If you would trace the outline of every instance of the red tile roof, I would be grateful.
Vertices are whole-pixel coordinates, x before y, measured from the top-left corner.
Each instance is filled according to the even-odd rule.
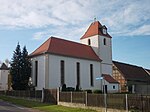
[[[102,27],[103,27],[99,21],[96,21],[92,23],[91,24],[85,33],[80,39],[83,39],[91,36],[98,35],[106,36],[110,38],[113,38],[107,33],[108,34],[103,34],[102,31]]]
[[[133,65],[131,65],[124,63],[113,61],[113,63],[123,75],[125,78],[125,79],[129,80],[144,81],[148,81],[149,80],[150,82],[150,77],[146,71],[141,67]]]
[[[92,47],[82,44],[79,43],[66,40],[54,37],[51,37],[32,53],[28,56],[32,57],[46,53],[49,53],[59,55],[74,57],[79,58],[87,59],[92,60],[101,61],[101,60],[96,54],[92,48]]]
[[[102,74],[102,75],[107,82],[112,83],[120,83],[114,79],[111,75],[106,74]]]

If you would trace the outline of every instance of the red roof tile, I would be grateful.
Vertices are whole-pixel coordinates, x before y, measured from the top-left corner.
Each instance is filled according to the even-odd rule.
[[[112,83],[120,83],[114,79],[111,75],[103,74],[102,75],[107,82]]]
[[[150,80],[150,77],[146,71],[141,67],[135,66],[136,65],[131,65],[124,63],[113,61],[113,63],[123,75],[127,80],[136,80],[145,81]]]
[[[44,53],[48,53],[60,55],[73,57],[87,59],[99,61],[101,61],[101,60],[96,54],[93,50],[92,47],[82,44],[79,43],[66,40],[54,37],[51,37],[32,53],[28,56],[32,57],[38,55],[40,55]]]
[[[80,39],[83,39],[91,36],[98,35],[106,36],[110,38],[113,38],[107,33],[108,34],[103,34],[102,31],[102,27],[103,27],[99,21],[96,21],[92,23],[91,24],[85,33]]]

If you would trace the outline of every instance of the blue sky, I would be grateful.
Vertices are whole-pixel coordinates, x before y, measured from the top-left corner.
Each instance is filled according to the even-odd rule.
[[[54,0],[10,0],[0,0],[0,40],[0,61],[3,61],[8,58],[10,60],[18,42],[20,43],[22,47],[26,44],[29,54],[34,50],[46,40],[51,36],[54,36],[78,42],[80,38],[94,19],[96,17],[102,24],[107,26],[109,34],[114,38],[112,38],[113,54],[113,59],[118,61],[136,65],[144,67],[150,69],[150,6],[150,0],[88,0],[57,0],[57,2]]]

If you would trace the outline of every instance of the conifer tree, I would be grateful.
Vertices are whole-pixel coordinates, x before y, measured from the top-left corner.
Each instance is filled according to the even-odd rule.
[[[21,58],[21,51],[19,43],[18,44],[14,52],[13,57],[11,63],[10,73],[12,76],[12,88],[15,90],[20,90],[21,75],[21,70],[20,72],[21,68],[21,60],[20,62]]]
[[[27,50],[25,46],[24,47],[22,51],[22,54],[21,52],[19,42],[18,44],[15,51],[14,52],[13,57],[11,63],[10,73],[12,76],[12,88],[15,90],[24,90],[28,89],[28,84],[29,78],[31,74],[31,64],[29,59],[28,58],[28,54]]]
[[[23,48],[21,59],[21,76],[22,74],[21,81],[22,89],[25,90],[29,88],[28,85],[29,78],[31,75],[31,63],[28,57],[28,53],[25,45]]]

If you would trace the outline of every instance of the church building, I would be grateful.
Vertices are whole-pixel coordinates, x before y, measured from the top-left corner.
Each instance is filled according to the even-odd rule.
[[[63,39],[56,37],[51,37],[46,41],[38,48],[33,52],[30,55],[31,60],[32,64],[32,77],[33,83],[35,86],[37,90],[41,90],[42,88],[51,89],[61,87],[65,83],[67,87],[71,87],[76,88],[76,86],[78,86],[83,90],[89,89],[94,90],[99,89],[97,90],[102,90],[105,88],[106,92],[118,92],[119,85],[117,81],[112,77],[112,40],[111,42],[112,37],[108,34],[106,26],[101,24],[99,21],[94,21],[89,27],[85,33],[80,39],[80,43],[75,42]],[[95,80],[98,79],[100,80]]]

